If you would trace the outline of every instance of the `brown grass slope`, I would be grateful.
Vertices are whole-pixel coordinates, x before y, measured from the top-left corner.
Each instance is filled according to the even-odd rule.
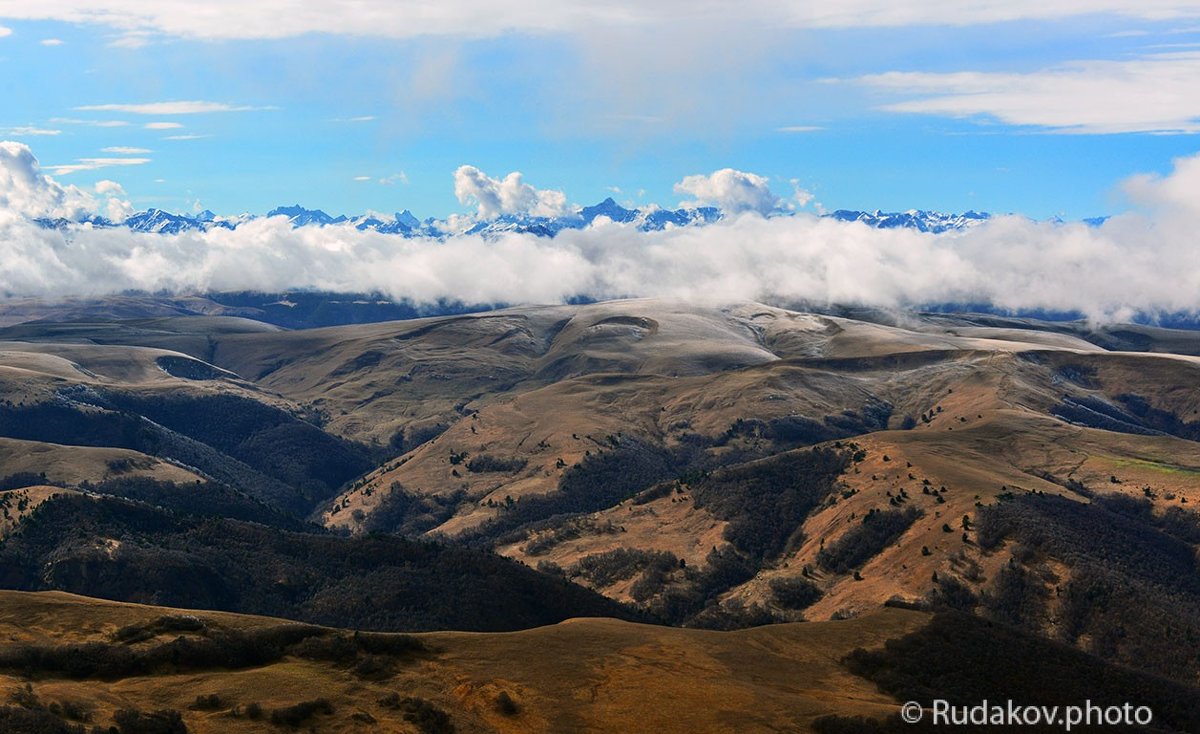
[[[414,635],[426,651],[399,661],[389,674],[366,676],[337,663],[290,655],[272,663],[235,670],[173,670],[168,666],[145,676],[75,680],[63,675],[36,674],[28,683],[41,705],[68,702],[89,713],[91,722],[105,724],[118,709],[179,710],[193,733],[284,731],[268,722],[272,711],[315,699],[329,699],[334,711],[306,721],[303,729],[321,732],[421,732],[387,699],[420,699],[445,714],[457,732],[600,732],[623,731],[690,732],[807,732],[812,719],[828,714],[882,716],[894,711],[895,702],[872,684],[848,673],[840,660],[856,648],[874,648],[919,629],[930,617],[917,612],[888,608],[858,620],[823,624],[781,625],[733,633],[673,629],[598,619],[581,619],[519,633],[491,634],[433,633]],[[55,645],[92,643],[113,644],[121,628],[153,627],[156,620],[186,616],[200,620],[208,632],[266,630],[286,623],[266,618],[115,603],[58,593],[0,592],[0,653],[22,643]],[[28,681],[18,671],[0,671],[0,691],[18,694]],[[125,647],[144,649],[179,636],[198,638],[195,632],[165,632]],[[200,696],[216,696],[212,710],[190,710]],[[244,713],[255,702],[264,710],[264,720],[250,720]]]

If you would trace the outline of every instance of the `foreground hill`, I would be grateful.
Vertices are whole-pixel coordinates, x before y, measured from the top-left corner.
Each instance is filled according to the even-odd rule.
[[[1088,698],[1103,707],[1131,699],[1154,710],[1154,725],[1140,731],[1195,731],[1200,722],[1200,691],[1120,669],[1070,649],[966,617],[885,608],[849,621],[776,625],[731,633],[676,629],[597,619],[580,619],[524,632],[482,635],[445,632],[410,635],[355,634],[266,618],[112,603],[58,593],[0,592],[0,684],[11,696],[0,711],[4,731],[72,731],[71,726],[119,724],[127,731],[156,730],[203,733],[305,730],[316,732],[665,732],[869,732],[934,731],[897,722],[898,699],[945,697],[959,705],[1008,696],[1030,705],[1076,704]]]

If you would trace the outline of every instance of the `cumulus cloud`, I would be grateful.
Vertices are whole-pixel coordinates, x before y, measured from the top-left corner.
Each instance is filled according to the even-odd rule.
[[[681,195],[694,197],[694,201],[684,202],[685,207],[713,205],[728,213],[737,213],[751,211],[766,215],[780,207],[780,199],[770,191],[768,178],[726,167],[707,175],[690,175],[674,185],[675,192]]]
[[[62,185],[43,173],[36,158],[28,146],[12,141],[0,142],[0,252],[19,258],[17,265],[37,259],[35,252],[25,252],[8,238],[33,226],[30,220],[42,218],[78,220],[89,214],[97,213],[115,222],[123,221],[134,211],[122,186],[115,181],[101,180],[94,185],[94,194],[72,185]]]
[[[493,240],[464,234],[443,240],[411,239],[341,226],[291,228],[282,218],[252,220],[236,228],[166,236],[83,226],[63,230],[39,228],[28,218],[99,203],[92,196],[43,176],[28,148],[17,143],[0,143],[0,285],[10,295],[94,295],[124,291],[282,290],[305,287],[339,291],[377,291],[423,303],[446,299],[477,303],[555,303],[578,295],[599,298],[658,296],[717,302],[743,299],[899,306],[952,302],[988,302],[1000,308],[1078,310],[1097,320],[1125,320],[1135,313],[1200,311],[1200,251],[1193,243],[1200,226],[1200,155],[1178,160],[1170,175],[1133,177],[1123,186],[1134,208],[1097,227],[1001,217],[964,232],[936,235],[909,230],[884,230],[809,215],[731,218],[710,226],[646,232],[618,224],[564,232],[553,238],[512,233]],[[480,187],[490,206],[501,207],[501,182],[467,170],[461,180]],[[123,190],[106,183],[95,194],[120,200]]]
[[[94,186],[95,193],[102,198],[102,204],[99,208],[99,212],[111,221],[120,223],[133,213],[132,204],[125,198],[127,194],[123,187],[119,183],[109,180],[100,180]]]
[[[455,194],[461,204],[476,206],[479,217],[489,218],[505,214],[529,214],[537,216],[559,216],[567,211],[566,197],[561,191],[541,190],[524,182],[521,172],[513,172],[501,179],[492,178],[474,166],[462,165],[454,172]]]
[[[1158,54],[1117,61],[1102,60],[1080,61],[1023,73],[977,72],[928,73],[922,72],[890,72],[860,77],[859,82],[890,94],[915,95],[915,99],[884,105],[890,111],[959,117],[986,116],[1010,124],[1042,127],[1061,132],[1102,134],[1132,132],[1200,132],[1200,52],[1194,51]]]
[[[57,217],[76,218],[92,209],[95,203],[91,196],[75,186],[62,186],[41,172],[38,161],[29,147],[18,142],[4,141],[0,143],[0,220],[13,221],[18,218]]]
[[[124,195],[125,191],[122,185],[117,182],[109,180],[101,180],[96,183],[94,187],[97,193],[103,195],[111,194]]]

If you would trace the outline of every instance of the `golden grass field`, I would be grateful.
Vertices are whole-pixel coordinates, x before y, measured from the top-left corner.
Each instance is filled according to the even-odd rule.
[[[106,723],[115,710],[130,707],[148,711],[170,708],[180,710],[190,731],[200,734],[281,730],[269,723],[230,716],[229,709],[255,702],[267,710],[325,696],[335,703],[335,713],[316,717],[302,729],[320,732],[418,732],[397,713],[378,704],[389,693],[423,698],[447,712],[458,732],[807,732],[810,720],[826,714],[857,714],[881,717],[896,710],[896,703],[869,683],[846,672],[838,660],[857,647],[871,648],[917,629],[929,618],[923,613],[888,608],[852,620],[814,624],[785,624],[733,632],[687,630],[596,619],[579,619],[523,632],[479,634],[444,632],[417,635],[431,651],[385,680],[364,681],[333,665],[293,659],[246,670],[173,673],[167,669],[151,676],[105,681],[36,678],[31,689],[42,702],[75,701],[90,704],[94,723]],[[180,611],[105,601],[55,592],[37,593],[0,591],[0,641],[62,644],[110,640],[117,629]],[[190,612],[214,627],[242,629],[283,624],[282,620],[205,611]],[[228,706],[216,711],[188,711],[197,696],[215,694]],[[19,691],[26,681],[14,675],[0,675],[0,690]],[[502,691],[516,704],[516,714],[503,713],[495,702]]]

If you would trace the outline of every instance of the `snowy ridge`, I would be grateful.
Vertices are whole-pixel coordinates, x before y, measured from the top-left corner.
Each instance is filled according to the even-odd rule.
[[[726,214],[716,207],[666,209],[651,205],[642,209],[624,207],[610,197],[592,206],[585,206],[558,218],[521,214],[503,214],[490,219],[456,218],[419,220],[407,209],[392,215],[375,213],[333,216],[319,209],[308,209],[298,205],[277,207],[268,212],[265,217],[285,217],[293,227],[318,226],[351,226],[358,230],[413,237],[443,238],[463,234],[497,237],[510,233],[524,233],[551,238],[564,230],[576,230],[609,222],[643,231],[659,231],[671,228],[708,225],[725,218]],[[234,229],[246,222],[261,218],[257,215],[219,216],[207,210],[194,214],[179,214],[153,208],[136,213],[119,223],[97,216],[90,216],[79,220],[41,219],[37,222],[46,228],[64,228],[76,225],[99,227],[122,227],[138,232],[171,235],[191,231],[205,231],[217,228]],[[895,212],[838,210],[820,216],[844,222],[857,222],[879,229],[902,228],[937,234],[969,229],[989,220],[990,214],[972,211],[956,214],[918,210]]]

